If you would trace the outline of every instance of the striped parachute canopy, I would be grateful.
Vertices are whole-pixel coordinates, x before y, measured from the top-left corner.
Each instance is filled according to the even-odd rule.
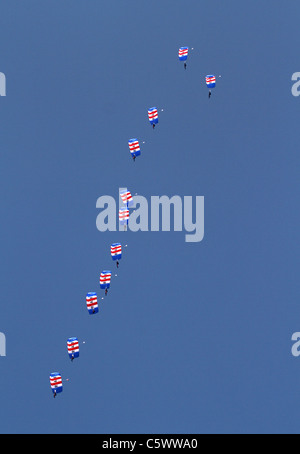
[[[181,47],[178,52],[178,56],[180,61],[186,61],[188,56],[188,52],[189,48],[187,47]]]
[[[128,208],[120,208],[119,211],[119,221],[121,225],[129,224],[128,223],[129,215],[129,211]]]
[[[94,292],[88,292],[86,296],[86,303],[89,314],[94,314],[99,312],[98,304],[97,299],[97,294]]]
[[[52,391],[54,394],[61,393],[63,390],[62,382],[62,378],[60,374],[58,372],[54,372],[50,374],[50,384]]]
[[[111,245],[111,252],[112,260],[118,260],[122,258],[122,248],[121,243],[115,243]]]
[[[76,337],[72,337],[67,340],[67,347],[69,356],[71,359],[78,358],[79,356],[79,343],[77,338]]]
[[[154,125],[158,123],[158,112],[156,107],[151,107],[153,108],[148,109],[148,117],[151,124],[151,125],[155,124]]]
[[[125,190],[121,190],[120,192],[120,196],[124,204],[128,207],[130,207],[133,203],[133,198],[130,192],[131,191]]]
[[[111,272],[109,271],[102,271],[100,275],[100,288],[103,289],[110,288],[111,276]]]
[[[213,75],[207,75],[206,78],[206,84],[208,88],[214,88],[216,84],[216,77]]]
[[[141,155],[140,146],[138,140],[135,138],[131,139],[128,142],[130,152],[133,157],[137,157],[137,156]]]

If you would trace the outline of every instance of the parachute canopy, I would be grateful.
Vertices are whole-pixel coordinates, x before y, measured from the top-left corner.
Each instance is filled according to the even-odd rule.
[[[128,223],[129,215],[129,211],[128,208],[120,208],[119,211],[119,221],[121,225],[129,224]]]
[[[58,372],[54,372],[50,374],[50,385],[52,390],[55,394],[63,392],[62,379],[61,375]]]
[[[97,294],[94,292],[88,292],[86,296],[86,303],[89,314],[94,314],[99,312],[98,304],[97,299]]]
[[[141,154],[140,147],[138,140],[135,138],[128,140],[129,148],[130,152],[133,157],[136,157],[140,155]]]
[[[214,88],[216,84],[216,77],[213,75],[207,75],[206,78],[206,84],[208,88]]]
[[[131,194],[130,191],[126,190],[122,191],[120,191],[120,195],[123,202],[127,207],[131,206],[133,203],[133,199]]]
[[[112,260],[118,260],[122,258],[122,248],[121,243],[115,243],[111,245],[111,252]]]
[[[180,61],[185,61],[187,60],[189,48],[187,47],[181,47],[180,49],[179,47],[178,56]]]
[[[67,347],[69,356],[71,359],[74,358],[78,358],[79,356],[79,343],[77,338],[76,337],[72,337],[67,340]]]
[[[100,288],[103,289],[110,288],[111,276],[111,271],[102,271],[100,275]]]
[[[148,109],[148,116],[149,120],[152,125],[158,123],[158,112],[156,107],[151,107],[153,108]]]

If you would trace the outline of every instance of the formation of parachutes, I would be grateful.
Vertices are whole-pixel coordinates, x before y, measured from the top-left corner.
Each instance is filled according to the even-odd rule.
[[[132,194],[128,191],[121,191],[120,196],[125,206],[119,209],[119,224],[126,226],[128,224],[129,216],[129,212],[128,208],[132,205],[133,201]],[[63,391],[63,380],[61,374],[58,372],[52,372],[50,375],[50,384],[54,397]],[[67,339],[67,352],[71,361],[79,357],[80,353],[79,342],[77,337],[72,337]],[[93,315],[99,312],[97,292],[88,292],[86,295],[86,306],[89,314]],[[106,296],[111,283],[111,271],[103,270],[100,275],[99,281],[100,289],[105,291]],[[129,150],[134,161],[137,157],[141,155],[141,151],[139,142],[137,138],[133,138],[128,140]],[[117,267],[119,267],[119,261],[122,257],[122,247],[121,243],[113,243],[110,248],[112,260],[116,262]],[[153,130],[158,123],[158,110],[155,106],[148,109],[148,119],[153,128]],[[179,62],[180,61],[184,62],[184,68],[187,69],[187,62],[189,51],[189,47],[180,47],[178,53]],[[205,78],[206,84],[209,89],[209,99],[211,96],[211,89],[216,86],[216,77],[213,75],[207,75]]]
[[[52,372],[50,375],[50,386],[54,397],[63,391],[63,380],[61,374],[58,372]],[[80,352],[79,341],[77,337],[71,337],[67,339],[67,352],[69,357],[72,361],[80,356]],[[91,315],[97,314],[99,311],[97,292],[88,292],[86,295],[86,305],[88,313]],[[105,291],[106,296],[111,283],[112,272],[108,270],[103,270],[100,274],[99,281],[100,289]],[[119,266],[119,261],[122,257],[122,247],[121,243],[112,243],[110,249],[111,257],[116,263],[117,269]],[[130,203],[133,199],[129,191],[120,194],[126,204]],[[67,382],[70,379],[66,379]]]

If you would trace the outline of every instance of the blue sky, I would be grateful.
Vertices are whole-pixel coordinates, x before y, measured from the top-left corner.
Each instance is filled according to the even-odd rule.
[[[0,433],[298,433],[300,360],[291,355],[291,334],[299,329],[299,262],[298,229],[299,181],[298,124],[300,100],[291,95],[291,75],[299,70],[298,23],[300,8],[295,2],[221,1],[94,1],[64,0],[19,2],[11,0],[2,4],[0,21],[1,47],[0,71],[6,74],[7,96],[0,99],[2,218],[2,250],[0,331],[6,334],[7,356],[1,358]],[[99,232],[96,228],[96,200],[102,195],[118,196],[118,187],[127,187],[150,200],[151,195],[205,196],[205,237],[201,243],[185,243],[183,232]],[[97,315],[89,317],[84,298],[88,291],[99,291],[99,273],[105,269],[116,270],[110,256],[110,243],[128,244],[110,290]],[[66,381],[63,393],[53,400],[48,375],[58,370]],[[82,342],[80,359],[70,363],[65,342],[74,335]],[[146,141],[140,157],[133,164],[126,141],[133,137]],[[148,122],[147,108],[154,106],[164,110],[154,132]],[[180,46],[192,47],[186,72],[176,56]],[[221,75],[209,101],[205,74]]]

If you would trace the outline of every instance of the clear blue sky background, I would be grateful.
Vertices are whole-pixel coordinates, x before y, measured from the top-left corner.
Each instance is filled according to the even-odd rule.
[[[2,215],[1,232],[1,286],[0,331],[6,334],[8,356],[0,358],[0,433],[254,433],[299,432],[300,380],[300,360],[291,356],[291,333],[300,330],[299,307],[299,99],[291,96],[291,75],[299,70],[299,5],[293,1],[213,1],[192,0],[112,1],[87,0],[13,1],[1,3],[0,30],[0,69],[7,77],[7,96],[0,98],[0,128]],[[185,243],[183,232],[100,233],[96,228],[96,199],[102,195],[118,196],[118,187],[125,187],[150,199],[151,195],[205,195],[205,238],[200,244]],[[96,290],[100,296],[99,275],[102,269],[113,269],[112,286],[97,315],[89,317],[85,304],[85,293]],[[116,278],[110,254],[110,243],[117,241],[128,244]],[[58,370],[65,380],[63,393],[53,400],[48,374]],[[67,355],[66,339],[76,335],[81,343],[81,358],[71,363]],[[127,142],[132,136],[147,141],[135,163],[131,160]],[[164,109],[158,127],[153,131],[147,119],[147,108],[154,106]],[[185,72],[177,56],[179,46],[194,47]],[[209,101],[205,74],[221,75]]]

